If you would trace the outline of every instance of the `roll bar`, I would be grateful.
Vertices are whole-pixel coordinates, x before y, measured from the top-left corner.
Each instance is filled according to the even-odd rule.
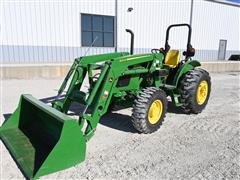
[[[192,47],[191,43],[191,39],[192,29],[190,25],[188,24],[184,24],[184,23],[182,24],[173,24],[168,27],[166,33],[165,47],[164,51],[165,55],[170,49],[170,46],[168,42],[169,38],[169,33],[171,28],[175,27],[179,27],[184,26],[188,27],[188,33],[187,48],[186,52],[183,54],[187,57],[189,57],[194,56],[195,52],[195,51]]]

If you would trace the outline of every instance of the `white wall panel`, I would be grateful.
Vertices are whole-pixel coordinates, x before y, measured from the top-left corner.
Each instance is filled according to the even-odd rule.
[[[0,51],[0,60],[7,63],[36,62],[47,62],[70,61],[75,57],[84,55],[86,48],[81,47],[80,13],[84,13],[115,16],[115,0],[45,0],[41,1],[37,0],[1,0],[0,7]],[[135,36],[135,53],[149,53],[151,48],[159,48],[164,46],[165,40],[165,33],[168,26],[174,23],[189,23],[190,19],[190,12],[191,0],[136,0],[132,1],[126,0],[118,0],[118,50],[128,50],[130,42],[130,35],[125,32],[126,28],[133,29]],[[240,53],[239,37],[240,27],[240,8],[210,2],[202,0],[194,0],[193,17],[193,24],[192,45],[196,48],[197,52],[195,57],[199,59],[209,60],[213,60],[217,59],[218,48],[220,39],[227,39],[227,54],[226,59],[232,53]],[[182,49],[186,49],[187,33],[187,28],[175,29],[171,31],[169,42],[172,48]],[[92,54],[110,52],[114,51],[114,48],[108,48],[92,48],[88,53]],[[129,7],[133,8],[132,12],[126,12]]]
[[[215,3],[210,2],[201,0],[194,0],[193,23],[192,27],[193,29],[193,34],[192,41],[196,48],[197,49],[218,50],[219,42],[220,39],[227,39],[227,50],[240,50],[239,40],[240,28],[240,8],[232,6]]]
[[[81,37],[80,24],[80,13],[86,13],[106,15],[114,15],[115,12],[114,1],[96,1],[92,0],[86,1],[63,1],[3,1],[3,11],[4,17],[2,23],[3,28],[2,31],[2,45],[20,45],[43,46],[81,46],[81,42],[80,35]]]
[[[174,1],[161,0],[157,1],[120,1],[118,4],[118,47],[129,47],[129,36],[125,33],[125,29],[129,28],[133,30],[135,34],[135,48],[149,48],[156,47],[154,48],[163,47],[165,40],[165,33],[167,28],[170,24],[177,23],[189,23],[190,9],[190,0]],[[186,44],[187,34],[187,29],[173,30],[170,37],[170,44],[172,41],[173,48],[185,48]],[[132,12],[127,12],[127,9],[130,7],[134,8]]]

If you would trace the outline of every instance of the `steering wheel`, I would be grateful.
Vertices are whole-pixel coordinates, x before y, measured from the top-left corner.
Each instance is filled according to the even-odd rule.
[[[161,53],[161,50],[159,49],[151,49],[151,53]]]

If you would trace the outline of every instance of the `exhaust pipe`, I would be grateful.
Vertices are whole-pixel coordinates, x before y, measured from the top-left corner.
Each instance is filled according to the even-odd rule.
[[[126,32],[130,33],[131,35],[130,50],[130,54],[132,55],[134,50],[134,34],[132,30],[128,29],[126,29]]]

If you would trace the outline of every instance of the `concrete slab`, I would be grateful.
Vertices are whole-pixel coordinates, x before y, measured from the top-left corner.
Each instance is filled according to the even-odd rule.
[[[70,63],[54,64],[55,63],[51,64],[2,64],[1,67],[1,75],[2,79],[23,79],[42,78],[52,78],[65,77],[71,65]],[[240,62],[236,61],[218,61],[216,62],[201,62],[203,68],[210,72],[240,72]]]
[[[168,111],[164,123],[158,131],[152,134],[147,135],[139,134],[135,131],[131,123],[131,108],[112,112],[107,114],[102,118],[95,135],[87,144],[87,152],[86,161],[73,167],[41,178],[42,179],[221,179],[240,179],[240,168],[239,163],[240,147],[239,134],[240,112],[240,74],[232,72],[216,74],[211,72],[212,82],[212,92],[206,109],[201,113],[197,115],[189,115],[182,113],[180,109],[176,109],[169,102]],[[54,79],[21,79],[1,80],[1,123],[14,111],[17,105],[19,98],[22,93],[29,93],[40,99],[51,97],[57,94],[57,90],[61,83],[62,78],[56,78]],[[1,149],[1,154],[0,179],[23,179],[22,174],[4,146],[0,141]]]

